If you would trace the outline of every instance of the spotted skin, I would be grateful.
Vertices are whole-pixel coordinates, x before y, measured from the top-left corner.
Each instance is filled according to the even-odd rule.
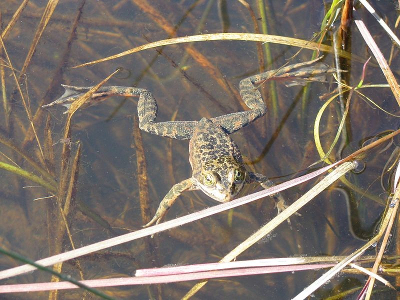
[[[225,202],[232,200],[240,191],[245,184],[255,182],[259,183],[264,189],[273,185],[266,176],[248,171],[243,164],[242,157],[239,149],[229,135],[249,124],[266,113],[266,106],[257,87],[267,81],[272,80],[292,81],[292,84],[302,84],[309,81],[324,81],[324,75],[336,70],[318,62],[318,59],[309,62],[290,65],[281,69],[270,71],[243,79],[239,85],[241,98],[251,110],[233,113],[208,119],[203,117],[200,121],[177,121],[155,122],[157,114],[157,105],[156,101],[150,92],[141,88],[112,86],[100,88],[88,102],[89,106],[102,101],[111,96],[135,96],[139,97],[137,108],[140,129],[153,134],[182,140],[189,139],[189,160],[192,170],[192,177],[174,185],[162,200],[153,218],[145,227],[160,222],[180,194],[188,190],[201,190],[216,201]],[[44,107],[60,104],[68,107],[74,101],[88,91],[91,87],[77,87],[64,85],[65,92],[60,98]],[[275,195],[278,209],[284,209],[285,205],[281,196]]]

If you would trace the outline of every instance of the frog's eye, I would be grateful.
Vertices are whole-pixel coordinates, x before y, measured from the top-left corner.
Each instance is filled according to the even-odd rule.
[[[234,182],[237,183],[242,182],[244,180],[245,176],[245,172],[241,170],[235,170],[234,175]]]
[[[205,185],[210,186],[214,186],[216,182],[216,177],[211,173],[206,173],[204,174],[203,175],[203,181]]]

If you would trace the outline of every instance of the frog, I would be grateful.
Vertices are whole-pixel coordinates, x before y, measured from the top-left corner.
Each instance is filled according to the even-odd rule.
[[[289,65],[275,70],[271,70],[242,79],[239,84],[241,98],[249,110],[231,113],[215,117],[207,118],[203,117],[198,121],[172,121],[156,122],[157,112],[157,103],[151,92],[143,88],[119,86],[105,86],[98,89],[87,102],[86,106],[94,105],[112,96],[138,97],[137,111],[140,129],[148,133],[180,140],[189,140],[189,161],[192,171],[191,177],[173,185],[160,203],[154,216],[144,227],[159,224],[179,196],[186,191],[200,190],[209,197],[219,202],[228,202],[235,198],[246,184],[255,183],[266,189],[274,185],[265,175],[250,171],[244,163],[240,150],[230,135],[248,125],[266,114],[267,107],[257,87],[271,80],[284,81],[290,83],[287,85],[301,85],[313,81],[324,82],[327,73],[332,73],[336,70],[316,59],[311,61]],[[63,85],[65,92],[60,98],[42,107],[60,104],[69,108],[70,104],[87,92],[92,87],[82,87]],[[278,212],[286,208],[285,200],[279,193],[271,196],[275,199]]]

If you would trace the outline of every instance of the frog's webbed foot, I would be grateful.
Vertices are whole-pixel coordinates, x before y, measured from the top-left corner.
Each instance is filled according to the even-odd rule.
[[[133,87],[109,86],[103,86],[105,87],[100,87],[97,91],[93,93],[92,97],[85,102],[85,107],[91,106],[96,104],[112,96],[127,96],[125,97],[138,96],[147,90]],[[41,106],[44,108],[50,107],[56,105],[60,105],[65,106],[68,110],[72,103],[89,91],[93,87],[81,87],[65,85],[62,85],[65,90],[64,94],[56,100],[48,104]]]
[[[66,85],[61,85],[64,87],[65,91],[63,95],[61,97],[54,101],[48,104],[41,106],[44,108],[50,107],[56,105],[60,105],[65,106],[68,110],[70,106],[70,105],[89,90],[91,88],[89,87],[78,87]]]
[[[271,80],[284,81],[286,86],[290,87],[297,85],[304,85],[310,82],[326,82],[326,75],[340,71],[342,71],[331,67],[319,61],[323,58],[322,56],[318,58],[311,61],[289,65],[281,68],[277,70],[268,71],[262,74],[256,75],[252,77],[256,84],[261,84],[266,81]]]
[[[142,227],[148,227],[154,224],[159,224],[161,220],[166,214],[169,209],[173,204],[177,198],[183,191],[194,189],[194,185],[193,180],[190,178],[185,180],[174,185],[170,190],[165,196],[161,202],[152,220]]]

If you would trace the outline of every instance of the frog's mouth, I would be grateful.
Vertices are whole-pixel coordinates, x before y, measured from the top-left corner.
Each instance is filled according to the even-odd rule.
[[[228,180],[224,182],[224,181],[220,180],[219,176],[214,176],[218,179],[212,184],[206,184],[197,180],[197,186],[206,194],[213,199],[220,202],[228,202],[232,200],[241,190],[244,184],[244,180],[240,182],[232,182],[232,180]]]
[[[213,188],[208,188],[210,187],[200,185],[200,189],[206,194],[213,199],[220,202],[228,202],[232,200],[238,193],[241,189],[241,186],[240,188],[236,187],[232,187],[231,190],[226,191],[225,187],[221,186],[223,185],[216,184]]]

